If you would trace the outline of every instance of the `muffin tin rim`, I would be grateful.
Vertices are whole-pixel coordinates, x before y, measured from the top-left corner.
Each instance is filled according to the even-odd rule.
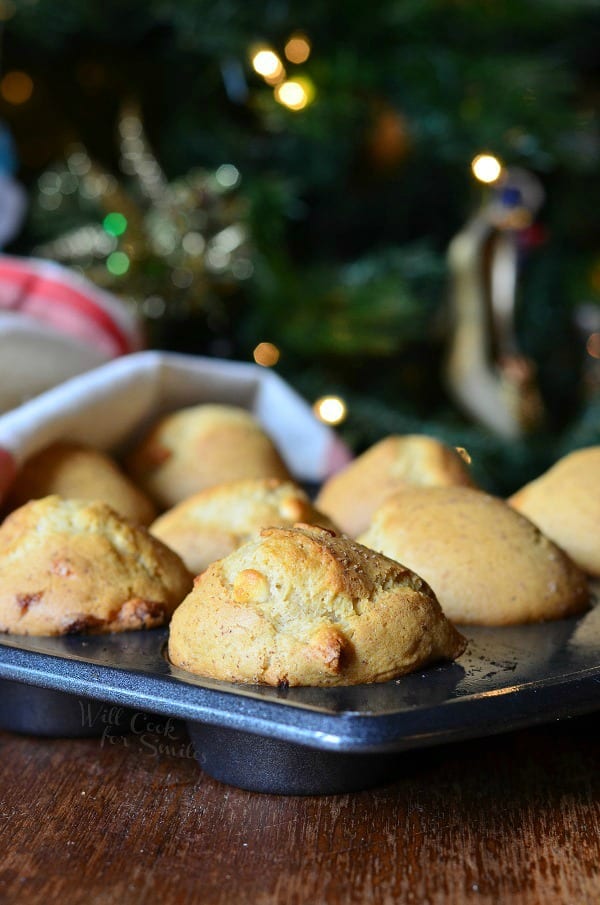
[[[164,661],[161,651],[166,637],[166,629],[156,629],[132,634],[145,636],[148,649],[141,654],[152,659],[142,669],[139,658],[131,666],[99,663],[85,656],[89,635],[71,643],[73,651],[59,653],[28,649],[24,644],[35,647],[38,640],[7,636],[0,637],[0,678],[132,708],[216,727],[225,727],[325,751],[364,753],[396,752],[472,737],[483,736],[600,709],[600,658],[596,655],[596,664],[542,671],[528,680],[486,688],[476,687],[459,696],[446,695],[437,702],[405,704],[394,711],[380,712],[344,707],[337,710],[288,698],[287,693],[255,686],[241,686],[195,677],[191,679]],[[368,699],[373,686],[345,686],[316,690],[316,700],[323,691],[325,700],[343,699],[345,689],[350,700],[357,689]],[[423,680],[433,683],[448,680],[450,671],[461,667],[459,663],[434,666],[420,672]],[[119,636],[111,636],[116,651],[130,639]],[[396,685],[401,679],[384,684]]]

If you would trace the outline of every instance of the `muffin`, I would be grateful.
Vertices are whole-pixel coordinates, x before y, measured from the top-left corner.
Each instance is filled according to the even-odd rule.
[[[54,495],[69,499],[98,500],[105,502],[121,515],[141,525],[148,525],[157,515],[154,504],[121,470],[115,461],[109,455],[83,444],[64,441],[49,445],[27,459],[18,472],[6,501],[8,509],[18,508],[29,500]]]
[[[209,566],[195,581],[194,588],[174,614],[169,633],[169,658],[174,665],[194,674],[240,683],[325,686],[382,682],[423,667],[433,661],[456,658],[465,650],[466,641],[445,617],[433,592],[421,578],[397,563],[329,530],[299,524],[292,528],[268,528],[234,552]]]
[[[162,509],[171,508],[193,494],[211,486],[243,478],[262,477],[290,478],[289,472],[276,446],[251,413],[235,406],[204,404],[179,410],[161,418],[134,448],[126,461],[126,469],[136,483],[149,494]]]
[[[395,492],[410,486],[445,486],[456,485],[473,486],[468,466],[456,450],[431,437],[423,435],[391,435],[378,442],[327,481],[323,486],[316,500],[316,505],[348,534],[354,538],[367,529],[373,514],[385,500]]]
[[[164,513],[150,527],[150,532],[176,551],[193,574],[203,571],[210,563],[231,553],[263,528],[273,526],[292,527],[297,521],[334,529],[330,520],[313,507],[306,493],[293,482],[270,478],[255,478],[231,482],[203,490]]]
[[[360,542],[403,563],[421,575],[431,586],[448,618],[459,624],[504,625],[527,623],[561,618],[581,611],[588,605],[589,593],[586,577],[561,549],[548,539],[527,519],[502,500],[472,488],[451,487],[447,488],[412,488],[396,494],[382,505],[375,515],[368,530],[359,537]]]
[[[75,633],[102,633],[154,627],[166,623],[174,610],[192,587],[192,578],[178,556],[143,528],[129,523],[104,503],[96,501],[66,500],[54,495],[27,503],[10,514],[0,526],[0,632],[27,635],[59,635]]]
[[[550,538],[563,549],[580,568],[591,576],[600,577],[600,445],[576,450],[560,459],[545,473],[519,490],[508,499],[509,504],[531,520]]]

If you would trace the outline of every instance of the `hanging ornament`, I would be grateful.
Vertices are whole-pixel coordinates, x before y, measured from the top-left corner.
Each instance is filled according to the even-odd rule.
[[[221,290],[228,290],[251,276],[253,270],[244,203],[238,192],[241,176],[234,164],[224,163],[214,171],[197,168],[170,182],[147,141],[140,113],[135,105],[129,104],[122,110],[118,123],[121,176],[114,175],[94,161],[84,146],[73,147],[65,162],[41,174],[33,207],[33,224],[47,228],[49,213],[64,220],[89,221],[36,246],[32,253],[71,265],[97,284],[133,301],[147,318],[160,318],[167,309],[185,313],[213,306]]]
[[[515,319],[520,257],[526,245],[521,240],[530,230],[536,213],[543,201],[543,190],[535,177],[525,170],[499,170],[490,198],[451,242],[448,251],[451,326],[445,376],[449,392],[461,409],[474,420],[505,439],[519,438],[539,428],[543,422],[544,410],[534,362],[520,351],[515,330]]]

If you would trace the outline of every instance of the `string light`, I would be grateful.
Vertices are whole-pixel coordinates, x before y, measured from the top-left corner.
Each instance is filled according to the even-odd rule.
[[[502,172],[502,166],[499,160],[494,155],[483,153],[478,155],[472,160],[471,167],[473,174],[478,181],[488,184],[497,181]]]
[[[226,270],[230,262],[230,254],[221,248],[212,246],[208,249],[205,255],[205,261],[206,267],[209,271],[217,273]]]
[[[38,187],[41,192],[45,194],[52,195],[58,193],[60,190],[60,178],[59,174],[53,171],[47,171],[40,176],[38,180]]]
[[[311,51],[311,46],[307,37],[303,34],[298,33],[291,36],[288,40],[285,46],[284,51],[286,58],[291,62],[295,64],[301,64],[307,60]]]
[[[308,79],[304,78],[303,79],[289,80],[282,83],[275,89],[275,99],[281,104],[291,110],[296,111],[304,109],[312,100],[314,96],[314,87]]]
[[[120,236],[126,231],[128,223],[127,219],[122,213],[116,212],[110,212],[105,217],[103,221],[103,227],[106,233],[115,237]]]
[[[106,268],[113,276],[122,276],[129,270],[130,264],[129,257],[124,252],[116,251],[110,254],[106,260]]]
[[[325,423],[332,425],[337,425],[343,422],[347,415],[347,406],[343,399],[337,396],[324,396],[315,401],[313,406],[313,410],[318,418]]]
[[[238,185],[240,181],[240,172],[233,164],[223,164],[216,169],[215,178],[219,185],[225,188],[232,188]]]
[[[205,251],[206,241],[200,232],[192,231],[184,235],[182,242],[182,248],[187,254],[193,257],[201,255]]]
[[[18,70],[14,70],[5,74],[0,83],[0,93],[5,101],[13,105],[20,105],[26,103],[32,96],[34,85],[32,78],[27,73]]]
[[[284,73],[284,68],[282,63],[276,53],[269,49],[263,48],[254,53],[252,57],[252,65],[255,71],[266,80],[270,81],[281,78]]]
[[[260,342],[255,348],[253,354],[254,361],[258,364],[264,367],[271,367],[277,364],[280,358],[280,351],[273,343],[267,342]]]
[[[230,254],[242,245],[246,239],[246,231],[241,224],[232,224],[215,234],[211,241],[211,246],[217,246],[222,253]]]
[[[91,161],[85,150],[81,149],[72,152],[67,159],[67,164],[70,171],[76,176],[80,177],[85,175],[91,170]]]

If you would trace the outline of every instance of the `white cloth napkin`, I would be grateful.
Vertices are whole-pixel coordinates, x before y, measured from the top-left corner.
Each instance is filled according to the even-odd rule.
[[[111,356],[85,342],[61,332],[51,326],[38,322],[30,317],[16,312],[4,313],[0,310],[0,413],[7,411],[38,394],[63,381],[93,368],[109,360]]]
[[[15,468],[26,458],[55,440],[64,439],[81,442],[118,454],[137,438],[160,414],[195,404],[213,402],[242,406],[252,412],[276,444],[292,473],[300,481],[321,482],[351,459],[350,451],[332,429],[318,420],[307,402],[275,373],[253,364],[153,351],[126,355],[64,382],[0,416],[0,497],[11,481]]]
[[[144,344],[141,326],[137,315],[130,306],[73,271],[54,262],[41,259],[0,254],[0,414],[53,386],[123,354],[140,351]]]

